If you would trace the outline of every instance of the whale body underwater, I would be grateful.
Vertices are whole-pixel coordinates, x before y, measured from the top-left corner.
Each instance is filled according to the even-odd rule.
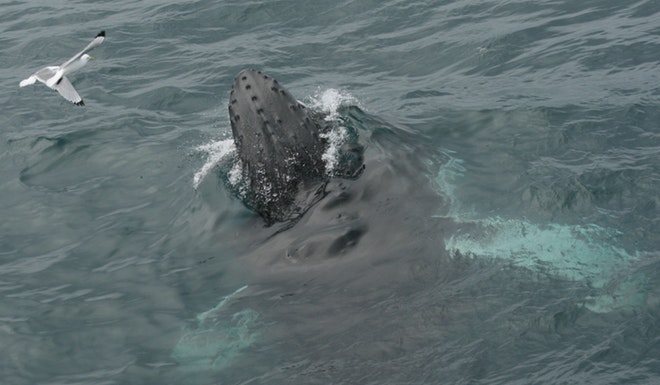
[[[528,346],[539,341],[528,336],[571,331],[574,325],[598,325],[600,317],[622,317],[647,305],[646,275],[638,268],[639,252],[621,247],[616,230],[588,223],[580,224],[540,221],[473,210],[460,193],[470,167],[463,167],[463,161],[422,133],[346,104],[337,109],[338,118],[328,119],[314,106],[305,107],[269,74],[245,69],[236,76],[229,99],[229,115],[237,155],[219,169],[232,174],[239,162],[245,194],[235,194],[256,214],[240,218],[240,222],[215,220],[212,238],[231,252],[223,284],[229,289],[216,305],[194,317],[196,321],[185,329],[172,353],[187,384],[197,373],[242,378],[260,357],[270,362],[274,350],[286,362],[298,362],[309,353],[310,345],[300,346],[300,341],[311,341],[323,351],[323,361],[340,362],[348,355],[343,337],[349,335],[366,355],[381,354],[384,347],[404,371],[411,365],[399,359],[410,352],[465,343],[452,338],[486,330],[478,336],[488,347]],[[323,158],[329,145],[324,135],[340,124],[352,137],[344,147],[339,176],[326,170]],[[523,356],[495,353],[499,368],[516,365]],[[216,279],[200,280],[195,268],[189,270],[190,282],[207,282],[216,290]],[[237,192],[228,175],[220,175],[229,190]],[[279,371],[282,383],[290,379],[288,370]],[[398,336],[391,340],[381,341],[387,335]],[[401,334],[402,327],[415,333]],[[594,333],[610,333],[596,327]]]
[[[333,127],[324,114],[301,103],[273,77],[253,69],[244,69],[235,76],[228,107],[231,127],[246,192],[240,196],[246,206],[261,216],[268,227],[280,221],[286,223],[275,232],[279,237],[268,238],[261,251],[253,250],[252,255],[261,255],[258,259],[284,259],[288,261],[328,261],[338,255],[361,259],[361,255],[383,254],[376,250],[387,250],[386,254],[402,256],[411,255],[410,249],[426,250],[426,256],[436,255],[439,245],[446,255],[466,255],[491,260],[505,259],[524,269],[548,271],[571,281],[586,281],[599,288],[609,287],[614,273],[632,265],[637,257],[619,248],[616,243],[604,242],[614,230],[592,225],[575,226],[554,223],[536,224],[517,218],[484,217],[464,212],[453,180],[460,179],[460,160],[437,149],[437,144],[423,144],[415,139],[419,134],[391,125],[351,105],[343,109],[346,126],[371,126],[343,144],[338,152],[339,166],[332,174],[327,172],[323,157],[328,145],[325,134]],[[590,310],[602,312],[640,302],[639,283],[625,295],[614,289],[618,304],[612,304],[611,293],[591,296]],[[419,238],[419,234],[428,234],[429,245],[411,244],[410,240]],[[429,169],[436,174],[429,184]],[[538,244],[538,250],[529,248],[529,244]],[[436,207],[438,212],[429,212],[429,207]],[[294,227],[293,232],[283,231]]]

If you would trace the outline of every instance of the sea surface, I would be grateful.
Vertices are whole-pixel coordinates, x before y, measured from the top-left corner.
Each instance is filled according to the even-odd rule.
[[[0,363],[0,384],[660,384],[660,1],[512,1],[284,0],[272,1],[85,1],[0,2]],[[364,147],[364,171],[357,178],[330,177],[325,196],[294,223],[269,226],[243,204],[236,186],[235,154],[227,112],[228,94],[235,75],[243,68],[256,68],[272,76],[309,107],[324,113],[332,128],[331,145],[355,139]],[[87,105],[76,107],[40,83],[20,89],[17,84],[45,65],[59,65],[84,47],[101,30],[106,30],[106,41],[91,53],[96,59],[69,77]],[[331,147],[326,154],[330,176],[335,154]]]

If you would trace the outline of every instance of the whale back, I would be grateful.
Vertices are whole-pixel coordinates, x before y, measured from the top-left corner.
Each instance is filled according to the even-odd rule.
[[[296,201],[308,201],[309,189],[314,183],[325,179],[325,165],[322,158],[324,144],[320,136],[321,128],[312,113],[273,78],[256,70],[243,70],[235,78],[229,101],[229,113],[233,136],[242,166],[243,176],[247,183],[249,192],[244,200],[247,205],[262,216],[268,224],[278,221],[284,221],[296,216],[303,208]]]

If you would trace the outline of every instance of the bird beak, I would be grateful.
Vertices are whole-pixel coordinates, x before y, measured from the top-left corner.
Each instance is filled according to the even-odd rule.
[[[95,58],[91,56],[90,55],[89,60],[95,60]]]

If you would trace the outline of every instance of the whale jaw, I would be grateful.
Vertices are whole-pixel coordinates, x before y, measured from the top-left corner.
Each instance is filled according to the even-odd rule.
[[[326,180],[325,167],[322,157],[325,145],[320,136],[322,129],[313,113],[300,103],[282,86],[273,78],[258,71],[247,69],[240,72],[235,78],[229,101],[229,114],[233,137],[242,167],[243,179],[247,182],[248,192],[244,198],[245,204],[263,217],[268,225],[281,221],[286,221],[300,216],[312,201],[318,200],[323,194],[323,186]]]

